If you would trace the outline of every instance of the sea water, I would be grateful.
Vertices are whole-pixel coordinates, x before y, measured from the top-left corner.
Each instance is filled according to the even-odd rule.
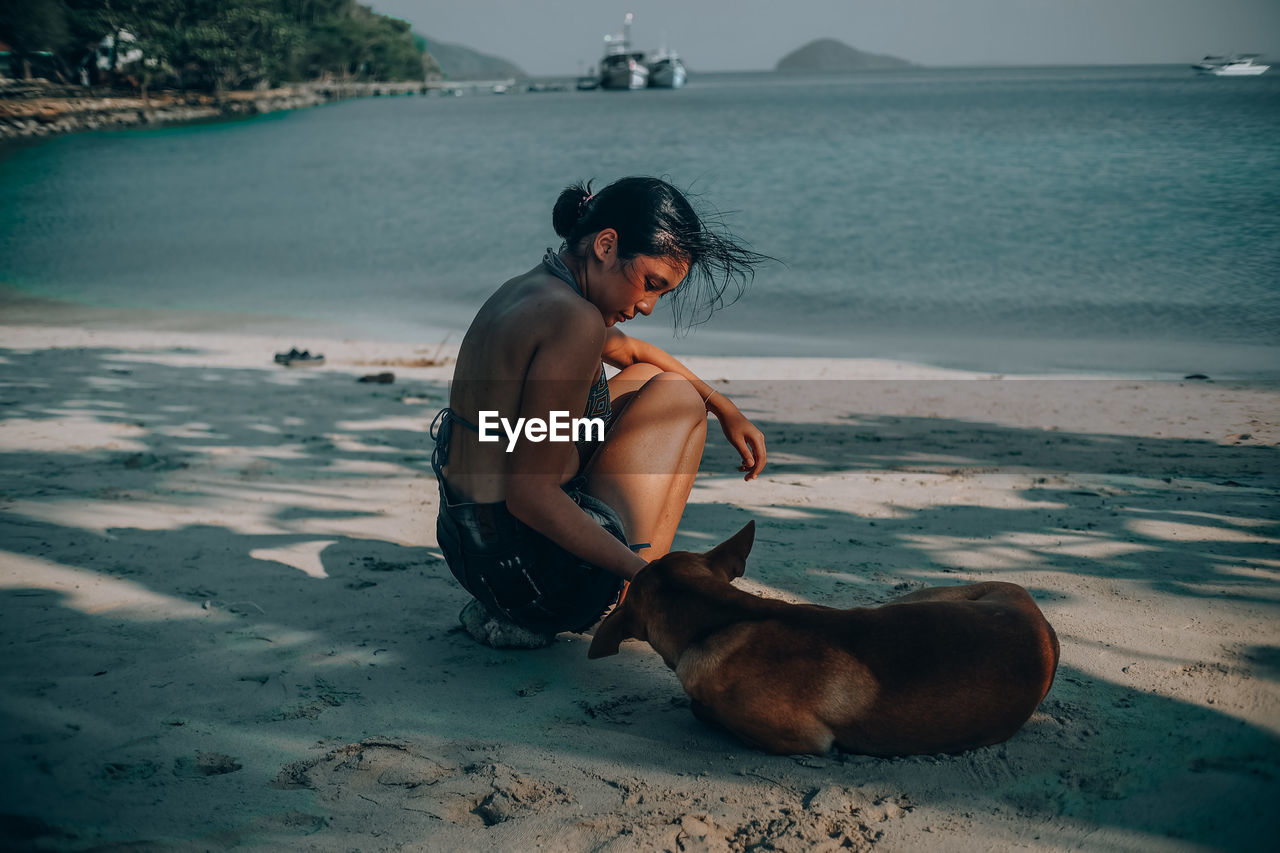
[[[757,250],[771,256],[743,297],[687,336],[673,338],[665,311],[624,328],[680,352],[881,357],[992,371],[1122,370],[1280,376],[1280,72],[1247,79],[1204,78],[1180,67],[932,69],[821,76],[753,74],[694,75],[685,89],[630,92],[576,91],[364,99],[251,120],[171,128],[92,133],[0,147],[0,282],[36,294],[98,305],[281,314],[340,324],[353,334],[430,343],[462,328],[498,283],[533,266],[555,238],[549,212],[559,190],[573,181],[656,173],[686,188]]]

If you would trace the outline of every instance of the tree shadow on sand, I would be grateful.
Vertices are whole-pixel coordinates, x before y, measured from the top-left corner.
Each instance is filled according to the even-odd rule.
[[[948,813],[999,810],[1064,845],[1082,844],[1093,830],[1182,839],[1213,847],[1256,848],[1274,833],[1280,739],[1232,714],[1230,694],[1243,682],[1280,679],[1280,655],[1268,632],[1212,661],[1190,660],[1177,650],[1148,657],[1103,638],[1063,633],[1067,656],[1046,702],[1025,729],[1004,745],[960,755],[887,760],[848,756],[796,760],[759,755],[691,718],[677,681],[645,646],[629,643],[618,658],[588,662],[582,638],[570,636],[541,653],[509,653],[478,647],[456,630],[456,613],[465,601],[434,546],[434,493],[425,425],[444,398],[444,383],[423,381],[383,388],[356,385],[349,374],[210,368],[197,351],[103,350],[0,352],[0,427],[10,443],[1,447],[0,547],[3,551],[4,774],[13,781],[0,810],[22,818],[0,824],[0,838],[65,847],[101,842],[204,838],[269,813],[293,842],[320,824],[340,829],[340,803],[276,785],[283,767],[321,750],[379,735],[415,738],[443,761],[561,756],[565,786],[633,810],[617,782],[602,781],[600,763],[654,774],[695,803],[694,774],[791,791],[798,809],[822,786],[876,783]],[[920,585],[1023,575],[1047,614],[1105,598],[1153,619],[1170,599],[1266,621],[1276,617],[1274,561],[1276,449],[1174,439],[1054,432],[958,419],[862,415],[841,423],[761,422],[775,454],[763,503],[694,499],[677,545],[717,542],[755,516],[760,530],[747,577],[783,592],[838,607],[875,604]],[[231,818],[189,804],[156,810],[157,782],[169,778],[230,789],[248,813]],[[1092,656],[1105,652],[1204,686],[1177,698],[1099,675]],[[910,476],[956,486],[946,503],[887,505],[876,491]],[[837,510],[803,498],[811,480],[853,477],[866,509]],[[736,457],[713,439],[704,464],[708,483],[736,467]],[[191,781],[190,767],[227,768],[207,756],[224,755],[245,768]],[[1005,477],[971,502],[956,496],[988,477]],[[1055,575],[1079,580],[1079,589],[1050,582]],[[439,821],[423,817],[422,833],[438,831]]]

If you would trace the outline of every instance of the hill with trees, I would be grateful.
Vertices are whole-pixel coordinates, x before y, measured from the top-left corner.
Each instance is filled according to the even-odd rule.
[[[218,91],[314,80],[381,81],[424,80],[441,72],[412,33],[409,23],[379,14],[353,0],[0,0],[0,39],[10,44],[19,76],[28,76],[32,64],[67,83],[132,84],[143,90],[157,86]]]
[[[896,57],[863,52],[835,39],[823,38],[811,42],[789,53],[777,62],[775,70],[782,72],[836,72],[913,67],[913,63]]]
[[[519,67],[505,59],[483,53],[464,46],[442,42],[427,38],[421,42],[421,47],[432,56],[446,77],[451,80],[487,80],[513,78],[528,78],[527,74]]]

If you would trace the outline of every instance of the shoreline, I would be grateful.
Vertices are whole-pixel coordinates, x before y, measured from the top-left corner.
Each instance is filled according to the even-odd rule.
[[[1173,341],[1068,340],[1011,338],[1003,340],[949,339],[942,335],[862,334],[851,341],[705,328],[683,337],[671,336],[669,328],[653,322],[627,332],[685,358],[731,358],[808,359],[818,373],[826,374],[822,363],[855,361],[911,364],[920,370],[984,376],[1181,380],[1190,375],[1203,375],[1217,381],[1280,382],[1280,347],[1258,344]],[[94,305],[36,294],[0,281],[0,324],[165,331],[248,332],[291,336],[371,340],[389,344],[430,345],[444,341],[459,342],[467,327],[457,311],[444,312],[444,325],[426,325],[351,314],[343,318],[177,308],[126,308]]]
[[[354,82],[302,83],[266,90],[225,92],[220,102],[212,95],[201,93],[180,94],[162,90],[145,99],[106,91],[78,93],[75,87],[48,86],[59,95],[27,97],[2,97],[7,90],[0,89],[0,141],[48,137],[85,131],[182,124],[237,118],[312,107],[353,98],[425,94],[434,87],[420,82],[358,83]],[[14,81],[9,88],[27,85],[21,81]]]
[[[563,634],[549,649],[516,653],[477,646],[456,627],[465,596],[439,557],[428,422],[448,396],[450,348],[257,332],[6,325],[0,328],[0,571],[3,731],[0,839],[20,849],[83,849],[113,845],[346,849],[365,846],[529,850],[532,839],[565,851],[685,849],[850,849],[883,851],[1268,849],[1280,825],[1280,573],[1280,391],[1273,383],[994,379],[894,362],[828,360],[828,375],[815,381],[813,359],[689,358],[690,363],[764,429],[770,466],[750,485],[735,476],[736,455],[713,429],[675,547],[703,551],[754,518],[758,537],[741,586],[760,594],[839,607],[873,606],[921,586],[999,579],[1026,585],[1059,635],[1063,659],[1046,701],[1007,743],[959,754],[898,758],[766,755],[694,719],[678,682],[645,643],[627,642],[617,657],[587,661],[588,635]],[[284,369],[271,355],[294,344],[325,349],[325,365]],[[389,386],[355,381],[382,370],[396,374]]]

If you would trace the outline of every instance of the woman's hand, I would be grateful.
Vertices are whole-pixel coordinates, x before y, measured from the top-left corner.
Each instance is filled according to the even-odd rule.
[[[662,371],[677,373],[685,377],[703,397],[707,410],[716,416],[728,441],[739,452],[742,462],[738,469],[747,481],[756,478],[766,464],[766,451],[763,433],[740,411],[732,401],[700,379],[685,365],[658,347],[642,340],[630,338],[614,327],[607,331],[602,353],[605,361],[615,367],[623,368],[639,363],[652,364]]]
[[[764,435],[737,407],[734,403],[718,391],[713,391],[706,401],[708,410],[716,416],[728,441],[739,452],[742,462],[737,471],[744,473],[744,480],[749,481],[757,477],[765,465],[767,456]]]

